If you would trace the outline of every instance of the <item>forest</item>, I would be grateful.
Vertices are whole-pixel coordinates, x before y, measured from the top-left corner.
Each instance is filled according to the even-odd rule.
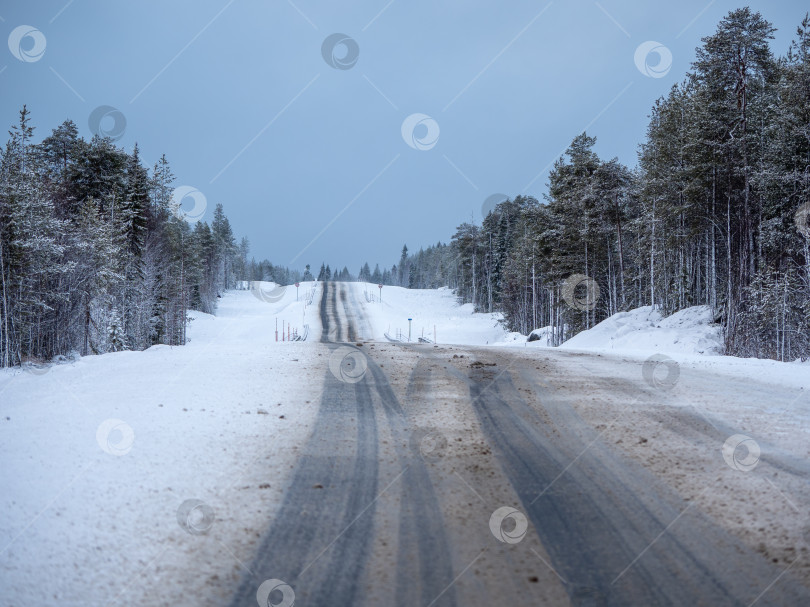
[[[655,306],[665,315],[696,304],[710,306],[724,331],[726,354],[784,360],[810,357],[810,42],[810,18],[805,16],[785,57],[774,57],[769,45],[775,30],[760,14],[745,8],[728,13],[712,35],[703,39],[689,73],[652,107],[646,138],[639,147],[637,168],[628,168],[615,159],[603,160],[594,152],[595,138],[581,132],[551,169],[543,202],[520,194],[502,202],[478,224],[461,223],[447,246],[440,243],[410,255],[405,247],[399,263],[398,284],[415,288],[453,287],[461,302],[472,302],[479,311],[503,313],[506,328],[526,334],[538,327],[551,326],[556,345],[614,313],[642,306]]]
[[[39,143],[34,143],[30,112],[24,106],[0,157],[0,366],[5,367],[65,357],[144,348],[157,344],[185,344],[189,308],[213,313],[218,295],[247,273],[247,240],[237,244],[222,205],[216,205],[210,225],[203,221],[190,223],[172,197],[174,176],[164,155],[150,171],[144,167],[137,144],[130,154],[115,146],[111,139],[96,136],[88,142],[78,136],[77,125],[68,119]]]

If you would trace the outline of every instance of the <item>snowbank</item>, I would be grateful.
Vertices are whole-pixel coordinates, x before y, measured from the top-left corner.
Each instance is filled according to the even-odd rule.
[[[564,350],[613,354],[626,360],[642,361],[654,355],[662,355],[672,358],[682,370],[693,369],[710,370],[740,381],[753,379],[786,387],[806,390],[810,389],[810,362],[783,362],[751,358],[747,359],[722,355],[723,339],[721,326],[712,323],[711,309],[707,306],[697,306],[684,309],[664,318],[653,307],[647,306],[616,314],[561,344],[559,349]]]
[[[262,292],[238,291],[224,294],[216,316],[195,312],[188,330],[189,344],[183,347],[155,346],[143,352],[124,352],[85,357],[71,363],[27,370],[0,370],[0,544],[0,603],[11,605],[226,604],[267,523],[282,500],[285,479],[309,433],[318,406],[323,377],[323,366],[311,364],[320,344],[275,341],[275,321],[297,328],[309,323],[316,339],[320,332],[317,292],[312,306],[306,306],[302,295],[314,285],[302,282],[297,303],[294,288],[280,289],[268,282]]]
[[[687,308],[665,318],[650,306],[646,306],[615,314],[590,329],[581,332],[561,345],[565,349],[630,351],[634,352],[700,354],[719,355],[723,348],[723,340],[720,327],[712,323],[711,309],[707,306],[698,306]]]

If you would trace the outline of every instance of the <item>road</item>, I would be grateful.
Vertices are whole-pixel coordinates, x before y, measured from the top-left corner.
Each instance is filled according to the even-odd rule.
[[[651,401],[667,398],[626,379],[586,373],[590,359],[582,358],[583,377],[571,377],[570,366],[581,362],[574,354],[554,353],[540,361],[520,353],[495,349],[367,342],[370,332],[351,290],[340,283],[324,283],[320,308],[324,336],[317,356],[324,369],[323,393],[314,426],[291,475],[282,506],[271,522],[232,605],[255,605],[257,590],[265,579],[286,583],[267,595],[270,604],[296,605],[713,605],[810,605],[810,590],[782,558],[767,558],[720,524],[711,500],[730,491],[725,471],[696,494],[618,446],[617,429]],[[722,443],[726,429],[690,409],[677,411],[677,436],[696,436],[692,444]],[[807,462],[771,461],[788,478],[807,484]],[[597,402],[601,423],[581,406],[584,400]]]

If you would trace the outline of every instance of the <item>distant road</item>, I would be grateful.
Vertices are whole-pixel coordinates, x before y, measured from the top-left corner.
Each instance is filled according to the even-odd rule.
[[[374,605],[432,606],[571,605],[810,605],[810,591],[783,562],[774,563],[730,533],[702,508],[712,495],[729,490],[718,484],[688,496],[608,440],[623,422],[593,424],[580,415],[583,400],[614,408],[617,416],[634,414],[654,397],[623,378],[572,376],[569,369],[590,364],[590,358],[553,351],[534,357],[504,349],[363,342],[370,331],[352,291],[341,283],[324,283],[320,308],[324,343],[313,345],[313,361],[324,366],[324,384],[318,416],[294,469],[281,507],[272,521],[232,605],[256,605],[256,591],[263,580],[278,579],[293,588],[296,605],[335,606]],[[726,430],[685,408],[677,414],[678,431],[698,445],[721,443]],[[807,480],[807,462],[782,462],[782,474]],[[287,604],[278,590],[269,597],[271,605]],[[625,440],[648,441],[630,430]]]

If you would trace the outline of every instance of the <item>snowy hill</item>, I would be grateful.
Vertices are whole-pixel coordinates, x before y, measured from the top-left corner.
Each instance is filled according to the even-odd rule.
[[[407,318],[411,318],[411,341],[417,341],[421,336],[434,342],[434,332],[437,343],[452,344],[482,345],[493,344],[504,339],[507,334],[500,323],[501,314],[474,313],[472,304],[458,304],[456,296],[450,288],[430,289],[410,289],[385,285],[381,291],[376,284],[358,282],[352,284],[357,300],[362,303],[373,331],[373,339],[385,341],[387,334],[395,339],[399,336],[407,342],[409,323]]]

